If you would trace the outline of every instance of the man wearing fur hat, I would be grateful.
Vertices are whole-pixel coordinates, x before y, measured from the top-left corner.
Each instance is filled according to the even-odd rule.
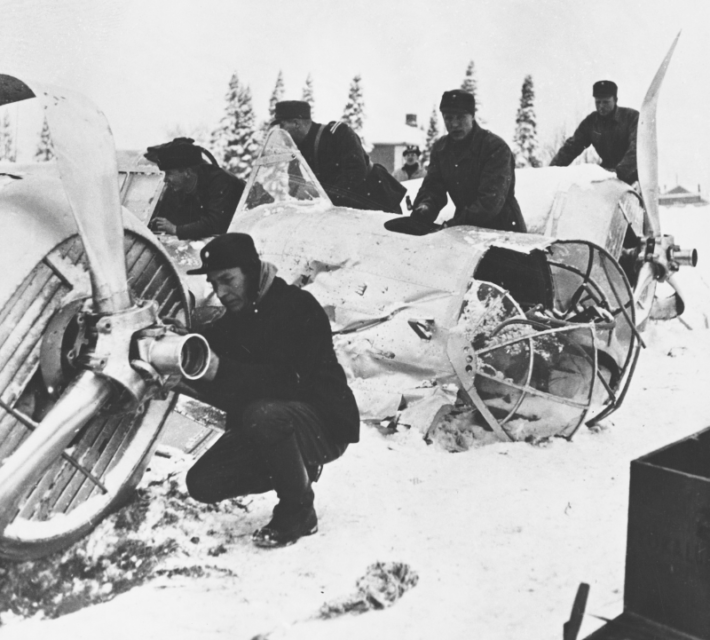
[[[618,87],[613,81],[603,80],[593,83],[593,95],[595,102],[595,110],[582,121],[573,135],[567,139],[550,163],[550,166],[568,166],[588,147],[592,145],[602,160],[601,166],[605,169],[615,172],[618,178],[631,185],[638,180],[636,153],[636,147],[639,112],[634,109],[618,106]]]
[[[145,157],[164,171],[167,186],[157,207],[150,225],[154,231],[174,235],[181,239],[194,239],[212,236],[226,232],[245,187],[245,182],[219,167],[213,156],[206,150],[196,145],[191,138],[177,138],[165,144],[148,147]],[[211,159],[209,164],[203,157],[203,152]]]
[[[274,122],[287,131],[333,203],[338,206],[370,210],[378,210],[401,213],[400,202],[406,191],[381,165],[372,165],[358,135],[344,121],[334,121],[325,125],[314,122],[311,118],[311,106],[305,101],[288,100],[275,103]]]
[[[314,296],[276,276],[276,267],[260,259],[250,235],[229,232],[210,241],[201,251],[202,266],[187,273],[205,275],[226,310],[223,316],[199,330],[207,339],[212,350],[209,368],[203,379],[193,384],[199,398],[227,411],[227,431],[189,470],[186,480],[190,496],[207,504],[236,496],[275,490],[279,501],[268,524],[253,533],[253,542],[260,547],[281,547],[318,531],[312,484],[318,479],[323,465],[340,457],[349,444],[359,440],[359,415],[356,402],[335,355],[328,317]]]
[[[462,90],[444,91],[440,106],[447,134],[434,143],[427,172],[413,205],[412,217],[424,222],[433,223],[447,202],[447,193],[456,207],[454,216],[445,226],[470,225],[492,229],[525,232],[526,226],[515,196],[515,164],[513,154],[508,146],[500,137],[480,127],[475,120],[475,100],[473,95]]]

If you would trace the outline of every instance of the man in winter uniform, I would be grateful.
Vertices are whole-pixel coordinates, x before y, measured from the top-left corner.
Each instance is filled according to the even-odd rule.
[[[251,236],[231,232],[213,239],[201,251],[202,266],[187,273],[204,274],[227,311],[221,317],[199,330],[209,341],[212,352],[209,368],[203,379],[193,384],[200,397],[227,412],[227,431],[196,463],[187,473],[187,487],[192,497],[203,502],[216,502],[230,497],[275,490],[279,500],[269,524],[253,533],[254,544],[264,547],[285,546],[318,531],[312,483],[318,479],[323,464],[341,457],[349,443],[359,440],[359,415],[357,405],[334,351],[329,320],[322,307],[311,294],[276,277],[276,267],[259,259]]]
[[[462,90],[444,91],[440,106],[447,134],[434,143],[427,172],[413,206],[412,217],[430,223],[434,222],[447,201],[447,192],[456,207],[455,214],[445,226],[470,225],[492,229],[525,232],[526,226],[515,196],[515,164],[513,154],[508,146],[500,137],[480,127],[475,120],[475,100],[473,95]]]
[[[399,182],[426,177],[426,171],[419,165],[419,158],[421,151],[417,145],[409,145],[404,149],[403,154],[404,161],[402,166],[392,174]]]
[[[310,105],[304,101],[282,101],[275,104],[274,122],[287,131],[330,198],[334,205],[359,209],[372,209],[402,213],[399,204],[405,192],[381,165],[371,165],[368,154],[364,150],[359,136],[343,121],[335,121],[325,125],[312,122]]]
[[[164,171],[167,186],[157,207],[150,225],[154,231],[175,235],[181,239],[195,239],[226,233],[245,186],[245,181],[218,167],[215,158],[201,147],[194,145],[192,138],[177,138],[165,144],[148,147],[145,157]],[[203,151],[210,157],[212,164],[205,161],[202,156]]]
[[[610,171],[614,171],[619,179],[631,185],[638,180],[636,148],[639,112],[634,109],[618,106],[617,101],[618,86],[612,81],[603,80],[593,84],[593,94],[596,110],[587,116],[578,127],[572,137],[568,138],[550,163],[550,166],[568,166],[591,144],[602,160],[602,167]]]

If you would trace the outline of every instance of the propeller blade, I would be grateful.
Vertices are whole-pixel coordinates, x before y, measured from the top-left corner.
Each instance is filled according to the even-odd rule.
[[[82,373],[75,379],[37,427],[20,446],[17,451],[5,460],[0,467],[0,532],[4,531],[15,516],[18,502],[26,491],[34,484],[49,465],[57,459],[79,431],[109,399],[113,393],[113,386],[108,380],[88,371]]]
[[[674,291],[672,295],[661,298],[657,296],[654,299],[650,317],[654,320],[668,320],[673,319],[682,315],[685,309],[684,294],[678,277],[678,273],[676,272],[670,275],[666,281],[673,287]]]
[[[637,135],[637,162],[640,188],[654,238],[661,235],[660,220],[658,205],[658,153],[656,119],[657,104],[660,93],[660,89],[680,35],[679,31],[660,66],[647,92],[641,107]]]
[[[43,105],[64,190],[71,206],[88,259],[92,283],[94,305],[98,313],[114,313],[132,306],[128,289],[123,240],[124,233],[120,201],[115,147],[112,134],[104,114],[89,100],[79,94],[49,85],[32,84],[31,88]]]

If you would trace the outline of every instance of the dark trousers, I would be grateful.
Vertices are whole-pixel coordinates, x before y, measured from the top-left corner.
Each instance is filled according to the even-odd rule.
[[[275,488],[268,464],[270,451],[286,439],[295,436],[303,463],[307,466],[318,466],[332,461],[343,455],[348,443],[335,442],[330,435],[320,414],[309,403],[260,400],[247,406],[236,426],[229,429],[193,466],[187,473],[186,482],[190,496],[199,501],[210,503],[232,497],[265,492]]]

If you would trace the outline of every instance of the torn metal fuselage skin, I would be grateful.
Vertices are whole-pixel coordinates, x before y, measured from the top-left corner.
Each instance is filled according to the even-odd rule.
[[[426,430],[437,408],[460,397],[476,408],[481,425],[504,440],[534,439],[555,435],[570,437],[582,423],[594,421],[616,409],[623,397],[640,347],[635,325],[633,296],[627,279],[615,258],[604,248],[586,240],[559,240],[541,235],[501,232],[469,227],[453,227],[425,236],[404,235],[384,229],[392,214],[334,207],[287,134],[277,128],[269,134],[229,230],[251,234],[263,259],[277,266],[280,277],[313,293],[331,319],[337,353],[355,393],[364,419],[379,421],[418,403],[429,408],[412,415],[408,422]],[[199,263],[200,242],[186,243],[170,239],[164,242],[183,272]],[[218,304],[205,288],[204,277],[189,277],[198,306]]]

